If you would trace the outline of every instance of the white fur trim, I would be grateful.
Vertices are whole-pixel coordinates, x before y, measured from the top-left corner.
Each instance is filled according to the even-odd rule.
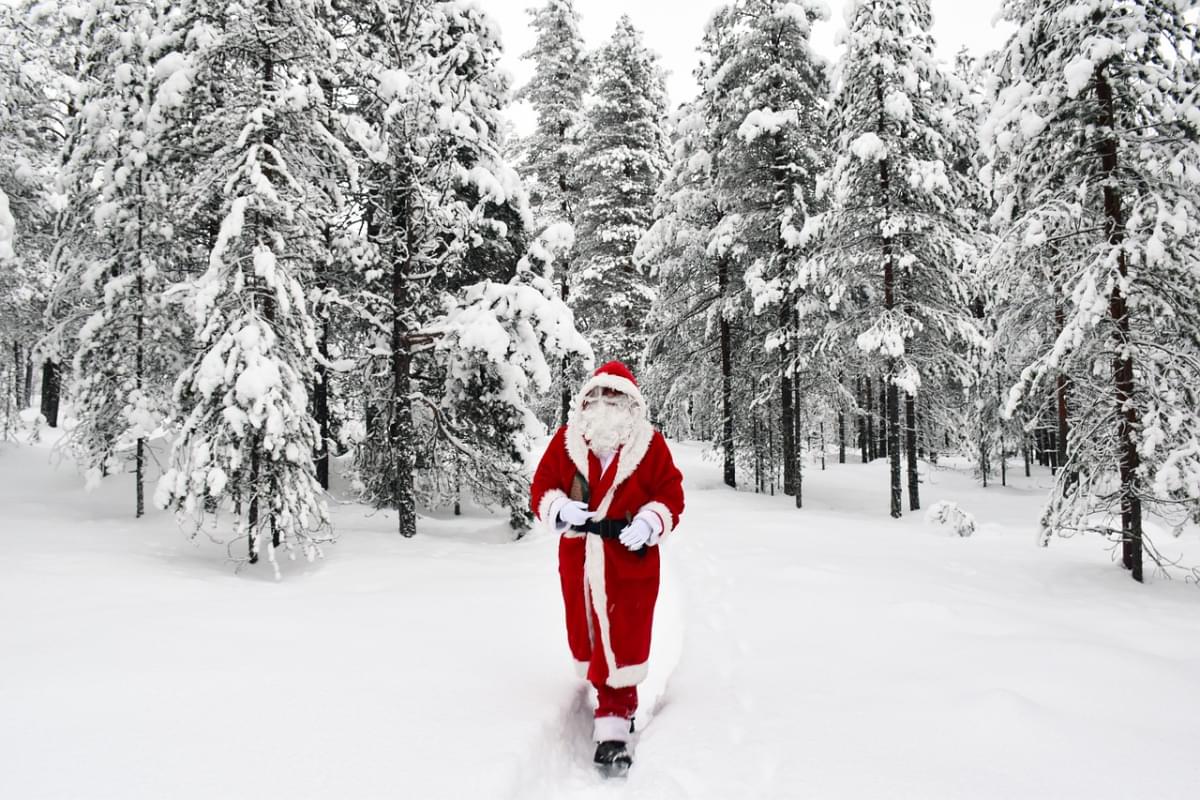
[[[637,685],[646,679],[648,671],[648,662],[634,665],[628,665],[615,670],[611,670],[606,682],[610,686],[614,688],[623,688]]]
[[[672,532],[673,528],[673,516],[669,508],[662,503],[657,501],[653,501],[644,505],[639,511],[639,516],[643,514],[651,513],[657,516],[661,520],[662,526],[660,535],[665,536]]]
[[[595,611],[599,629],[599,638],[610,676],[617,671],[615,655],[611,646],[610,627],[605,575],[606,567],[603,537],[591,535],[586,538],[585,555],[585,582],[590,592],[591,606]],[[610,677],[609,685],[612,685]]]
[[[585,560],[585,587],[589,595],[589,608],[594,608],[599,625],[599,638],[608,669],[608,676],[605,682],[613,688],[622,688],[637,685],[646,678],[648,664],[644,663],[617,668],[615,655],[612,649],[605,579],[605,561],[604,540],[599,536],[588,536],[586,541]],[[591,645],[596,646],[595,637]],[[589,612],[589,623],[592,616]]]
[[[590,664],[586,661],[581,661],[575,660],[574,665],[575,671],[579,678],[586,679]]]
[[[612,741],[619,741],[628,743],[632,740],[631,727],[631,720],[616,716],[595,717],[593,738],[595,742]]]
[[[617,470],[612,484],[605,496],[596,508],[593,519],[604,520],[619,487],[634,474],[647,453],[655,432],[649,421],[644,419],[635,428],[630,440],[623,447],[618,457]]]
[[[655,432],[648,420],[643,419],[635,428],[630,440],[621,448],[613,482],[604,498],[595,507],[593,519],[598,521],[605,518],[618,488],[630,477],[634,474],[646,455],[653,440]],[[569,422],[566,436],[568,451],[574,464],[581,474],[588,475],[588,463],[587,459],[588,447],[583,437],[580,424],[573,419]],[[591,503],[596,504],[594,496]]]
[[[637,385],[628,379],[609,373],[600,373],[591,377],[584,385],[579,395],[581,405],[583,396],[584,397],[596,388],[606,388],[616,390],[633,398],[638,405],[645,409],[645,401]]]
[[[549,530],[560,534],[567,526],[559,524],[557,517],[558,508],[554,505],[560,501],[569,501],[569,497],[562,490],[552,489],[544,493],[538,504],[537,516]]]
[[[588,446],[582,434],[582,427],[576,411],[572,411],[569,417],[566,437],[566,445],[569,457],[578,472],[585,477],[589,474],[588,463]]]

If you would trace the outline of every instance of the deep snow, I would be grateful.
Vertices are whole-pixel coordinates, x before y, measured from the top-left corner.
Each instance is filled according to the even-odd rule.
[[[590,769],[588,699],[572,672],[561,626],[553,537],[540,533],[509,544],[505,525],[489,518],[424,518],[416,540],[399,540],[392,515],[345,503],[332,510],[341,539],[322,562],[285,564],[278,584],[266,564],[234,574],[219,544],[188,541],[166,515],[131,520],[131,487],[120,478],[89,494],[71,465],[53,466],[48,448],[5,445],[0,460],[0,798],[472,798],[1185,798],[1200,786],[1200,588],[1177,580],[1135,585],[1095,537],[1035,546],[1043,471],[1011,488],[980,489],[962,469],[927,470],[924,501],[955,500],[980,522],[976,536],[963,540],[931,527],[921,511],[895,523],[886,517],[885,464],[807,467],[803,512],[784,498],[730,492],[696,445],[674,445],[690,491],[683,526],[669,541],[644,718],[653,711],[629,779],[605,784]],[[1200,556],[1200,539],[1164,544]]]

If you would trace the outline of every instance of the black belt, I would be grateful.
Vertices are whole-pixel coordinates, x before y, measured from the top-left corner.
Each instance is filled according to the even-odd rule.
[[[629,523],[622,519],[605,519],[599,521],[589,520],[583,525],[577,528],[589,534],[598,535],[603,539],[616,539]],[[649,550],[644,545],[633,552],[640,558],[644,558]]]
[[[583,525],[579,527],[580,530],[608,539],[618,538],[621,532],[628,524],[625,520],[619,519],[605,519],[599,521],[589,520]]]

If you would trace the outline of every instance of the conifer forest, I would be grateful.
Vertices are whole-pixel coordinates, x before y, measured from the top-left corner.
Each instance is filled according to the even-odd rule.
[[[574,386],[591,366],[615,357],[641,369],[657,422],[670,436],[708,441],[720,456],[725,484],[804,498],[804,451],[835,445],[837,460],[887,461],[891,518],[922,508],[918,462],[969,453],[980,482],[1006,482],[1011,458],[1054,471],[1040,524],[1044,538],[1090,531],[1117,543],[1134,579],[1159,557],[1143,523],[1152,516],[1174,533],[1200,520],[1200,128],[1195,4],[1178,0],[1008,0],[1002,9],[1014,32],[1000,51],[943,64],[934,58],[928,1],[860,0],[850,3],[840,58],[829,64],[810,47],[811,26],[831,13],[820,1],[738,0],[717,10],[698,45],[696,98],[669,108],[660,63],[627,16],[597,50],[584,45],[573,0],[551,0],[532,11],[534,78],[515,88],[498,66],[502,43],[483,3],[382,0],[378,2],[67,0],[0,7],[0,323],[4,436],[72,418],[64,442],[91,483],[128,470],[137,475],[131,515],[154,503],[204,526],[217,517],[245,541],[248,560],[281,548],[313,556],[332,535],[322,496],[336,458],[363,501],[396,509],[400,535],[414,535],[418,508],[445,505],[467,491],[526,527],[527,461],[535,440],[563,417]],[[518,137],[504,113],[514,97],[533,105],[537,130]],[[164,475],[148,479],[149,441],[169,442]]]
[[[956,39],[941,0],[0,0],[0,753],[0,798],[478,798],[488,800],[881,798],[1093,800],[1195,796],[1200,654],[1200,0],[977,0],[958,0],[996,45]],[[570,667],[597,670],[630,676],[616,721],[627,777],[598,777],[589,738],[604,714]],[[607,617],[634,589],[595,590],[645,566],[645,655],[617,664]],[[590,403],[614,408],[607,450],[582,422]],[[582,600],[573,629],[564,557],[578,546]],[[567,485],[534,490],[555,441]],[[674,480],[669,502],[643,486],[642,459]],[[605,517],[618,486],[634,486],[649,499]],[[612,543],[629,563],[594,561]]]

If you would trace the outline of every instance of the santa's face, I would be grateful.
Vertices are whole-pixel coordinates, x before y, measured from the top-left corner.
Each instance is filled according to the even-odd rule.
[[[640,410],[632,397],[611,388],[596,388],[584,397],[580,418],[583,436],[593,451],[599,453],[609,453],[628,442],[632,435],[639,417]]]

